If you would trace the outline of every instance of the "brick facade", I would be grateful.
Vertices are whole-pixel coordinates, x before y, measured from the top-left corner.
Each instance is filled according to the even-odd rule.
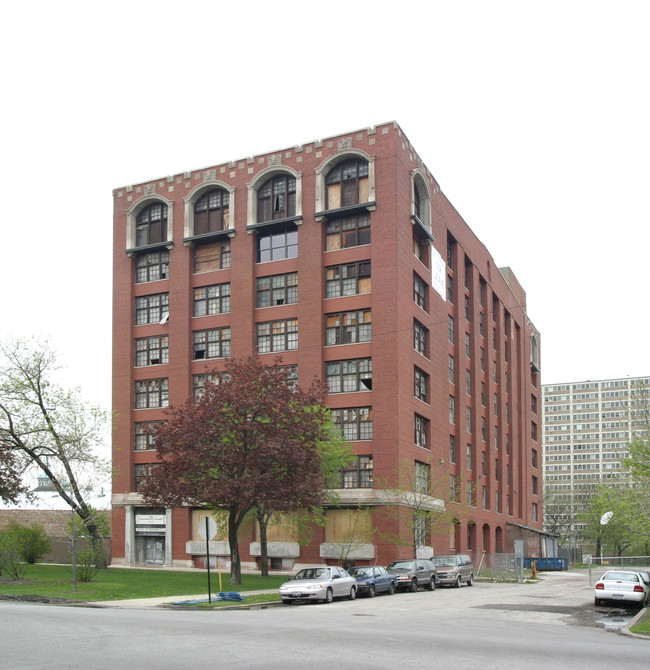
[[[324,379],[338,361],[372,359],[371,386],[353,375],[341,376],[348,392],[331,392],[327,403],[347,418],[357,416],[348,426],[355,451],[371,466],[371,486],[356,486],[353,474],[341,492],[341,507],[369,509],[376,532],[354,547],[356,563],[389,561],[409,551],[386,537],[397,534],[409,545],[407,528],[384,512],[384,487],[395,485],[404,463],[426,462],[448,490],[451,475],[458,476],[459,499],[468,502],[467,483],[472,481],[472,506],[460,505],[456,531],[445,526],[426,538],[426,546],[437,552],[513,551],[506,524],[510,521],[541,530],[541,492],[533,493],[531,482],[541,464],[541,421],[538,334],[526,316],[526,295],[509,268],[497,269],[489,253],[450,204],[398,125],[391,123],[324,140],[114,190],[113,408],[115,413],[113,504],[113,564],[162,563],[181,566],[202,565],[196,534],[196,510],[146,511],[136,491],[136,470],[155,460],[153,452],[136,443],[136,425],[165,419],[165,386],[172,406],[192,395],[195,376],[223,366],[223,358],[196,344],[196,334],[207,330],[214,352],[246,357],[259,346],[259,324],[271,324],[270,351],[260,355],[270,362],[280,354],[284,364],[297,366],[299,383],[309,384],[314,375]],[[346,523],[332,512],[326,528],[316,528],[309,546],[301,546],[279,528],[274,531],[274,568],[291,569],[300,564],[333,559],[330,544],[342,541]],[[269,306],[259,306],[258,280],[272,276],[278,284],[293,281],[297,273],[298,301],[271,293]],[[255,528],[242,532],[241,547],[244,562],[251,568],[257,564]],[[206,233],[201,200],[211,196],[216,196],[207,211],[216,223]],[[204,316],[199,305],[204,287],[215,287]],[[416,329],[427,337],[419,352],[414,346]],[[436,292],[435,268],[439,268],[444,286]],[[275,189],[266,201],[262,194],[271,179]],[[421,380],[421,397],[414,396],[414,377]],[[215,536],[213,550],[224,553],[222,541]],[[297,324],[297,347],[287,333]],[[451,462],[450,439],[455,439],[455,462]],[[358,321],[347,329],[340,327],[343,319]],[[156,254],[169,255],[168,269]],[[158,217],[167,213],[167,232]]]

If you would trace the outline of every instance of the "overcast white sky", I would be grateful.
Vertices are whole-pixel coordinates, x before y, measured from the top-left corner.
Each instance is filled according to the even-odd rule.
[[[150,1],[62,2],[11,3],[3,9],[0,55],[3,63],[1,297],[0,337],[49,333],[67,370],[66,383],[81,387],[89,401],[110,408],[112,190],[117,187],[200,168],[394,120],[398,122],[450,200],[501,266],[510,265],[527,292],[529,315],[542,334],[542,382],[547,383],[650,374],[646,343],[650,332],[649,291],[650,76],[649,3],[641,0],[441,2],[262,2]]]

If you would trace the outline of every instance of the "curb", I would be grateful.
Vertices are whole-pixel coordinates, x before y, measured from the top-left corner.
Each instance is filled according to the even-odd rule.
[[[212,608],[199,608],[192,605],[167,603],[154,606],[156,608],[173,610],[178,611],[204,611],[208,612],[221,611],[244,610],[248,610],[263,609],[283,605],[282,601],[269,601],[258,603],[225,605],[223,606]]]
[[[643,639],[650,640],[650,635],[640,634],[631,632],[629,629],[636,624],[639,619],[643,617],[648,610],[648,607],[644,607],[646,608],[641,609],[629,624],[622,628],[619,632],[624,635],[635,638],[639,639]]]

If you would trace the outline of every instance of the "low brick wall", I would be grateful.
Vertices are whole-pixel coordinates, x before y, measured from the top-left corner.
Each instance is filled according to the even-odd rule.
[[[52,549],[40,562],[63,563],[70,563],[71,539],[67,536],[68,525],[72,517],[71,511],[61,510],[2,510],[0,512],[0,530],[5,529],[12,520],[21,525],[29,526],[33,524],[41,525],[52,541]],[[111,544],[109,538],[104,542],[109,562],[111,555],[110,550]],[[111,519],[111,511],[101,511],[110,527]]]

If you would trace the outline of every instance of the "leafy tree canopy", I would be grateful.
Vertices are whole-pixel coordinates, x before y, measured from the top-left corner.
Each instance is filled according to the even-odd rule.
[[[141,493],[150,504],[161,506],[193,505],[227,509],[229,513],[229,538],[231,554],[231,583],[236,584],[241,580],[237,539],[237,531],[245,514],[255,507],[278,511],[287,511],[322,504],[326,498],[323,468],[323,444],[329,440],[329,413],[324,405],[325,387],[315,381],[308,390],[303,390],[291,382],[289,370],[276,360],[273,365],[264,365],[255,356],[245,360],[229,360],[219,384],[208,384],[202,397],[188,399],[184,405],[169,411],[169,421],[153,428],[154,443],[160,463],[155,466],[140,488]]]
[[[94,479],[105,477],[109,471],[109,463],[98,455],[98,447],[103,446],[108,416],[103,410],[83,402],[78,390],[66,390],[57,385],[53,380],[57,367],[55,354],[47,342],[34,339],[18,339],[0,345],[0,472],[21,472],[30,467],[36,467],[47,476],[60,496],[79,516],[87,527],[93,543],[99,545],[101,541],[95,522],[86,502],[87,491]]]
[[[9,503],[17,503],[19,498],[23,494],[27,494],[28,490],[22,481],[20,468],[17,458],[12,451],[3,444],[0,444],[0,499]]]

